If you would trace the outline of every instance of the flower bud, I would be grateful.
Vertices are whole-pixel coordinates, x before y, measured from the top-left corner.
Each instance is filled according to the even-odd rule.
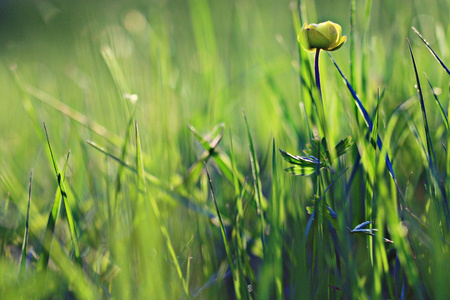
[[[307,23],[304,24],[298,37],[298,40],[304,49],[308,51],[314,51],[317,49],[321,49],[327,51],[333,51],[338,49],[346,42],[347,38],[346,36],[342,36],[342,30],[341,26],[337,24],[330,21],[317,24],[313,24],[307,25]]]

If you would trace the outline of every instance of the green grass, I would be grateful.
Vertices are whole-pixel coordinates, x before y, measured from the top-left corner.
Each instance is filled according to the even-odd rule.
[[[448,197],[450,192],[449,107],[450,22],[447,0],[401,2],[393,1],[220,1],[216,0],[162,1],[97,1],[77,3],[66,1],[5,1],[0,6],[0,278],[1,297],[7,299],[337,299],[447,299],[449,294],[450,224]],[[303,50],[296,39],[303,22],[315,23],[329,20],[341,24],[348,41],[337,52],[321,53],[319,67],[323,99],[314,85],[314,55]]]

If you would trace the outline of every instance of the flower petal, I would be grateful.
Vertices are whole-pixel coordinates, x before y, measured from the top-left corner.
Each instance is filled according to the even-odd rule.
[[[348,37],[344,36],[340,38],[339,42],[335,45],[333,46],[335,47],[329,47],[331,48],[326,50],[328,51],[334,51],[338,49],[346,42],[347,38]]]

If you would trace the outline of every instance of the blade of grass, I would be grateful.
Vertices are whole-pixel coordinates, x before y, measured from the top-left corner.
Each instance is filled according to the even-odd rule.
[[[129,144],[131,134],[131,130],[137,106],[135,105],[134,104],[134,108],[129,118],[125,133],[125,138],[122,145],[121,154],[121,161],[124,161],[127,155],[128,144]],[[115,184],[116,184],[115,196],[113,205],[111,205],[113,208],[113,214],[117,213],[119,199],[119,195],[121,191],[121,184],[122,176],[124,168],[123,169],[123,164],[119,164],[119,167],[116,176],[116,180]],[[111,219],[114,216],[110,216]]]
[[[200,156],[195,163],[190,166],[183,180],[183,184],[187,186],[194,184],[198,181],[202,173],[203,166],[203,162],[206,162],[212,157],[218,166],[219,170],[226,178],[232,182],[233,175],[230,167],[229,160],[221,152],[218,146],[223,136],[224,130],[224,124],[222,123],[217,125],[207,134],[203,137],[192,125],[187,125],[189,129],[194,135],[197,140],[202,146],[205,150]]]
[[[431,190],[433,198],[435,195],[435,187],[438,187],[442,197],[442,207],[444,212],[445,218],[445,222],[448,228],[450,225],[450,215],[448,203],[445,189],[441,183],[438,172],[436,162],[436,158],[432,142],[428,124],[425,106],[422,91],[415,61],[411,47],[408,37],[407,42],[409,49],[414,69],[417,86],[417,90],[419,97],[422,114],[422,116],[426,137],[428,156],[427,158],[429,163],[431,175],[431,180],[435,181],[431,185],[432,190]],[[438,212],[440,210],[439,205],[437,205]],[[444,235],[440,237],[445,239]]]
[[[104,138],[112,144],[117,146],[121,144],[121,138],[107,129],[103,126],[92,120],[85,115],[74,109],[73,108],[50,95],[28,84],[23,84],[25,85],[19,87],[24,90],[23,91],[32,96],[36,99],[58,111],[65,115],[71,119],[84,126],[96,134]]]
[[[368,78],[367,68],[369,68],[367,61],[367,57],[369,57],[369,51],[368,47],[369,43],[365,41],[369,40],[369,28],[371,16],[372,0],[366,0],[364,19],[362,39],[361,40],[362,50],[361,57],[362,55],[361,62],[361,90],[364,91],[368,90],[367,86]]]
[[[415,27],[412,27],[413,30],[418,36],[426,46],[431,53],[444,69],[450,76],[450,71],[439,57],[434,51],[429,44],[422,36],[419,32]]]
[[[311,140],[313,136],[311,128],[317,125],[316,115],[313,112],[315,103],[314,92],[312,86],[315,84],[311,81],[314,78],[313,71],[309,58],[308,53],[302,50],[300,43],[297,43],[297,49],[299,57],[299,77],[300,89],[302,96],[304,106],[308,122],[308,128]],[[295,31],[297,37],[301,30],[302,26],[301,21],[302,23],[301,17],[302,13],[300,10],[301,2],[299,0],[297,4],[293,2],[291,3],[290,8]]]
[[[191,131],[206,151],[202,154],[201,158],[204,160],[198,160],[198,165],[201,165],[200,162],[205,161],[210,157],[212,157],[219,168],[220,172],[231,182],[235,181],[232,168],[230,160],[228,156],[219,149],[218,145],[222,138],[223,134],[224,124],[219,124],[206,136],[202,136],[192,125],[188,125],[189,130]],[[244,181],[244,177],[239,173],[235,173],[241,183]],[[212,138],[212,142],[208,142],[209,139],[208,136]]]
[[[379,87],[378,90],[377,105],[376,112],[374,122],[370,139],[370,145],[367,146],[368,150],[368,154],[372,168],[372,170],[368,170],[368,174],[370,178],[370,182],[366,185],[365,208],[364,207],[365,215],[366,220],[372,219],[371,220],[375,219],[376,211],[376,203],[372,200],[375,199],[375,185],[377,169],[377,154],[376,156],[377,143],[376,143],[378,135],[379,110],[380,102]],[[374,264],[374,248],[373,239],[369,239],[369,252],[372,268]],[[375,280],[380,280],[379,278]]]
[[[445,112],[443,107],[440,102],[430,81],[425,72],[424,75],[430,87],[432,93],[435,99],[436,104],[438,107],[441,114],[442,119],[446,127],[448,133],[449,129],[449,124],[448,119]]]
[[[26,218],[25,229],[22,248],[22,253],[20,261],[20,273],[22,276],[25,272],[26,266],[26,258],[27,254],[26,254],[28,242],[29,222],[30,210],[31,200],[32,180],[33,176],[33,172],[31,169],[29,182],[28,197],[27,213]]]
[[[277,299],[284,299],[283,286],[283,257],[282,253],[283,251],[282,230],[284,215],[284,203],[278,177],[277,158],[275,139],[273,139],[272,156],[272,220],[274,236],[270,248],[273,254],[274,277],[276,290]]]
[[[62,197],[61,196],[61,191],[58,186],[50,214],[48,220],[45,232],[44,241],[42,251],[39,257],[38,265],[37,267],[38,271],[42,270],[47,268],[50,255],[51,248],[52,246],[53,236],[55,229],[57,220],[60,210]],[[65,174],[68,162],[70,151],[67,156],[65,164],[61,176],[61,180],[64,181],[65,179]]]
[[[81,266],[81,260],[78,239],[74,221],[71,207],[67,197],[66,189],[64,184],[64,180],[62,180],[62,174],[61,174],[53,152],[52,148],[46,127],[44,122],[44,128],[51,157],[54,168],[55,173],[65,208],[66,212],[68,225],[70,230],[70,234],[72,242],[75,258],[76,262]]]
[[[435,172],[436,168],[436,163],[435,165],[436,159],[435,154],[433,146],[431,139],[427,117],[422,91],[419,78],[415,61],[411,47],[408,38],[407,41],[410,53],[415,74],[416,83],[417,91],[419,98],[422,115],[424,128],[426,137],[426,141],[428,154],[428,161],[430,165],[432,172]]]
[[[245,239],[244,226],[243,222],[244,220],[244,196],[247,190],[247,178],[244,182],[241,187],[238,176],[237,168],[232,136],[230,131],[230,157],[234,180],[234,185],[236,204],[235,230],[234,239],[236,255],[236,263],[237,271],[236,275],[241,291],[241,295],[245,295],[245,299],[252,299],[252,296],[247,287],[245,276],[251,280],[253,280],[249,260],[244,244],[243,239]]]
[[[69,282],[76,292],[77,296],[82,299],[97,299],[99,298],[96,292],[99,287],[94,285],[88,277],[84,274],[82,267],[78,265],[73,263],[67,256],[65,252],[60,243],[55,243],[52,252],[52,260],[61,272],[63,277]]]
[[[109,46],[105,45],[101,49],[101,54],[115,83],[114,87],[115,86],[119,94],[120,95],[125,98],[126,94],[131,92],[130,88],[121,66],[113,50]],[[129,116],[130,110],[130,105],[132,105],[130,101],[126,101],[126,106],[125,114]]]
[[[259,172],[260,174],[259,165],[257,159],[256,152],[254,148],[253,141],[250,130],[247,118],[244,109],[243,111],[244,118],[247,130],[247,135],[249,143],[250,151],[250,159],[252,170],[252,174],[254,182],[255,195],[255,199],[257,207],[257,212],[260,218],[261,241],[263,246],[263,256],[265,252],[265,230],[266,224],[264,216],[263,199],[261,184],[260,178]]]
[[[234,149],[232,135],[230,129],[229,133],[230,145],[230,159],[233,176],[233,182],[235,193],[235,195],[236,199],[240,199],[238,198],[241,193],[241,191],[238,174]],[[242,202],[238,202],[237,209],[238,207],[238,216],[242,218],[243,218],[243,204]]]
[[[136,165],[137,175],[138,185],[137,183],[138,191],[138,201],[140,206],[143,202],[143,194],[146,192],[145,179],[144,173],[145,174],[142,156],[141,145],[139,134],[138,124],[136,120],[135,122],[136,144]]]
[[[363,116],[364,120],[370,131],[372,131],[373,125],[372,121],[367,111],[358,97],[355,91],[344,75],[340,68],[329,53],[330,58],[345,82],[347,87],[351,93],[360,112]],[[386,165],[400,193],[402,192],[398,184],[388,153],[386,153],[385,162],[386,160]],[[383,144],[378,134],[376,141],[379,149],[382,150]]]
[[[238,281],[236,274],[237,275],[232,255],[231,251],[231,247],[229,243],[228,243],[226,231],[224,226],[218,205],[214,190],[212,185],[212,181],[206,166],[204,163],[204,166],[207,176],[210,190],[216,210],[217,216],[219,220],[221,233],[226,252],[228,261],[231,271],[233,280],[236,299],[240,299],[242,298],[239,279]]]

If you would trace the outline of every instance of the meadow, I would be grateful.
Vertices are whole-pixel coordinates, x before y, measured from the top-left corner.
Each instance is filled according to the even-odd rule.
[[[450,2],[446,0],[426,1],[334,1],[204,0],[62,1],[41,0],[0,2],[0,299],[447,299],[450,292],[450,216],[448,197],[450,193],[449,112],[450,86]],[[303,24],[329,21],[339,23],[347,40],[338,51],[321,51],[318,57],[302,48],[297,39]],[[314,77],[320,74],[320,90]]]

